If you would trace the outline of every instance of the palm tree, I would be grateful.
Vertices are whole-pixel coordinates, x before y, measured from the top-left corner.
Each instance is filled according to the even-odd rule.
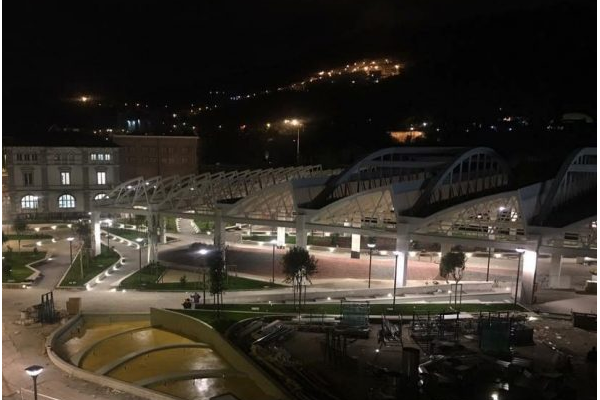
[[[298,299],[298,307],[300,309],[302,284],[305,279],[310,283],[311,283],[310,277],[316,273],[317,273],[317,261],[315,257],[310,255],[308,251],[301,247],[293,247],[281,258],[281,263],[285,277],[284,282],[288,283],[292,283],[294,294],[294,306],[295,304],[295,295],[297,290],[299,294]]]

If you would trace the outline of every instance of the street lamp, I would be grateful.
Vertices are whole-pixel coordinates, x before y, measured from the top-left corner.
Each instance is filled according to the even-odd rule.
[[[277,241],[278,240],[274,239],[269,242],[271,243],[273,248],[272,257],[272,280],[271,280],[274,284],[275,280],[275,250],[277,242]]]
[[[139,254],[139,273],[138,271],[139,278],[139,282],[141,286],[142,275],[141,270],[142,272],[142,243],[144,239],[139,237],[135,239],[138,244]]]
[[[110,255],[110,231],[109,229],[112,225],[112,220],[109,219],[105,220],[105,221],[107,225],[107,244],[108,252]]]
[[[37,376],[41,374],[44,368],[41,366],[37,365],[33,365],[31,366],[26,368],[25,370],[28,375],[32,377],[34,384],[34,400],[37,400]]]
[[[525,251],[525,249],[519,248],[515,250],[519,253],[517,269],[516,284],[515,288],[514,305],[516,306],[517,304],[519,279],[521,262],[522,255]]]
[[[203,303],[205,306],[206,302],[206,289],[205,268],[203,268]],[[199,253],[202,256],[204,256],[210,251],[206,249],[201,249],[200,248]],[[203,262],[205,263],[204,259],[203,257]]]
[[[287,119],[283,121],[285,124],[289,124],[297,128],[297,151],[296,158],[297,164],[299,164],[300,148],[300,129],[302,126],[302,122],[297,119]]]
[[[70,265],[74,264],[73,263],[72,245],[72,241],[74,240],[74,237],[69,237],[66,239],[69,243],[70,253]]]
[[[371,280],[372,260],[372,254],[373,250],[376,246],[376,244],[372,243],[368,243],[367,245],[369,249],[369,267],[368,284],[368,288],[372,287],[371,286]]]
[[[402,252],[396,251],[392,252],[395,256],[394,274],[394,278],[393,297],[393,310],[395,311],[396,291],[396,286],[398,263],[398,258],[401,253]]]

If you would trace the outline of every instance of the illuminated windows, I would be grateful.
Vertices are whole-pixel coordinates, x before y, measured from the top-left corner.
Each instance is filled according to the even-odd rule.
[[[36,196],[31,195],[27,195],[21,198],[21,208],[24,209],[37,209],[38,207],[38,197]]]
[[[97,184],[100,185],[105,185],[106,183],[106,172],[102,172],[97,172]]]
[[[75,199],[72,195],[66,194],[62,195],[58,198],[58,207],[62,209],[67,208],[75,208]]]
[[[69,185],[71,184],[70,177],[70,172],[60,172],[60,179],[61,185]]]

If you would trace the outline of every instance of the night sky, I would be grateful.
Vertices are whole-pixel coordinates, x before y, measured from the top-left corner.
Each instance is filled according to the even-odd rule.
[[[142,101],[177,104],[196,100],[212,89],[250,90],[290,81],[313,71],[359,58],[393,54],[436,77],[447,73],[447,67],[435,64],[483,51],[490,64],[506,63],[507,56],[515,64],[534,71],[542,69],[562,52],[577,54],[577,63],[563,62],[568,74],[592,80],[595,69],[595,37],[588,36],[595,31],[595,3],[591,1],[492,1],[470,0],[455,2],[444,0],[384,1],[273,1],[164,1],[160,3],[143,1],[62,2],[20,1],[4,5],[4,129],[24,127],[34,121],[46,123],[60,105],[81,94],[91,94],[107,101]],[[473,80],[483,82],[497,78],[505,72],[489,74],[477,67]],[[590,81],[584,106],[592,109],[594,84]],[[549,43],[546,54],[535,51],[536,41]],[[522,31],[512,32],[513,20],[520,18]],[[486,31],[486,20],[494,23],[494,32]],[[479,42],[465,43],[473,37],[485,37]],[[511,41],[502,43],[505,35]]]

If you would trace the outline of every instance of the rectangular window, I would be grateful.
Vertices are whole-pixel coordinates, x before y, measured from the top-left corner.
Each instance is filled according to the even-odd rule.
[[[104,161],[104,154],[98,154],[97,157],[98,155],[98,160],[103,161]]]
[[[97,172],[97,184],[101,185],[105,185],[106,183],[106,172]]]
[[[61,184],[64,185],[70,185],[70,172],[61,172]]]
[[[90,160],[92,161],[96,161],[97,159],[97,154],[93,153],[91,154],[90,155]]]
[[[16,156],[16,160],[18,161],[22,161],[22,155],[21,153],[17,153]]]
[[[31,156],[31,160],[33,161],[37,161],[37,154],[32,154]]]
[[[105,159],[106,161],[110,161],[111,159],[111,154],[107,154],[109,153],[105,154]]]
[[[24,173],[23,174],[23,182],[25,186],[33,185],[33,173],[31,172],[26,172]]]
[[[30,154],[24,154],[24,161],[30,161]]]

